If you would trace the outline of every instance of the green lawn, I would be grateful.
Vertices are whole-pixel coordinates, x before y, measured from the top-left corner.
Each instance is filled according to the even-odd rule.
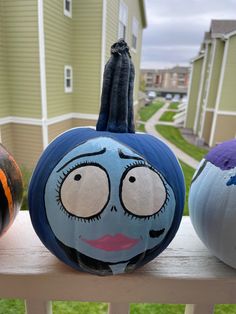
[[[168,108],[169,109],[178,109],[179,103],[180,102],[171,102]]]
[[[160,121],[173,122],[173,117],[175,116],[176,112],[170,111],[165,111],[160,118]]]
[[[197,146],[191,144],[185,140],[181,134],[180,130],[177,128],[172,126],[160,125],[156,125],[156,130],[163,136],[168,140],[178,147],[183,151],[195,159],[199,161],[206,155],[208,151],[206,149],[197,147]]]
[[[145,124],[139,124],[136,129],[136,131],[146,133],[145,126]]]
[[[158,111],[164,104],[164,102],[157,101],[147,106],[141,108],[139,111],[140,120],[145,122],[150,119],[152,115]]]
[[[191,167],[184,163],[185,162],[180,161],[181,166],[184,174],[185,182],[186,191],[185,202],[184,211],[184,215],[189,215],[188,202],[188,198],[190,186],[193,175],[195,171],[195,169]]]
[[[21,208],[21,210],[28,210],[28,199],[27,201],[28,188],[30,180],[32,174],[32,170],[30,170],[23,166],[22,168],[21,166],[21,171],[23,180],[24,190],[23,196],[23,200]]]
[[[56,314],[107,314],[107,310],[108,308],[107,304],[103,303],[74,302],[70,301],[65,302],[61,301],[59,302],[53,302],[53,313]],[[164,304],[153,304],[141,303],[139,304],[131,304],[130,314],[184,314],[184,305]],[[10,300],[2,299],[0,302],[0,314],[24,314],[24,302],[21,300]],[[236,313],[236,305],[233,305],[216,305],[214,314],[231,314]]]

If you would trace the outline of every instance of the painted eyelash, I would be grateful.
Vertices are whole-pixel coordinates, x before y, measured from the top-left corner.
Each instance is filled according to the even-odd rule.
[[[143,220],[147,220],[154,219],[163,213],[164,213],[168,203],[170,199],[170,195],[166,185],[164,181],[163,183],[165,187],[166,193],[166,198],[164,203],[162,207],[159,211],[152,215],[148,216],[138,216],[131,213],[127,211],[124,212],[124,215],[131,218],[131,220],[133,219],[138,220],[136,219]]]
[[[67,211],[66,210],[61,202],[60,198],[58,195],[56,198],[56,201],[61,211],[65,214],[66,214],[67,218],[69,218],[69,219],[83,222],[88,223],[100,220],[101,219],[101,215],[99,214],[95,216],[86,218],[76,216],[72,214],[71,214]]]
[[[93,162],[83,161],[85,162],[75,164],[75,165],[71,167],[66,170],[63,170],[61,174],[60,173],[58,180],[57,178],[56,189],[57,194],[60,194],[60,189],[63,182],[66,176],[71,172],[77,168],[78,168],[85,165],[97,165],[97,163]]]
[[[73,167],[71,167],[66,170],[62,171],[62,173],[59,177],[56,184],[56,190],[55,188],[56,194],[56,201],[61,211],[63,211],[64,215],[65,213],[68,219],[75,220],[83,222],[88,223],[100,220],[101,219],[101,215],[99,214],[95,216],[89,217],[87,218],[79,217],[68,212],[64,207],[61,200],[60,193],[61,187],[63,182],[69,173],[70,173],[75,169],[85,165],[98,165],[95,163],[86,161],[84,162],[75,164]]]
[[[145,161],[141,160],[137,160],[139,161],[135,161],[131,163],[126,166],[125,165],[125,170],[126,170],[133,167],[143,165],[148,166],[148,165]]]
[[[80,163],[77,163],[73,166],[67,169],[62,171],[62,173],[64,177],[62,178],[62,182],[63,180],[67,175],[69,173],[73,171],[73,170],[82,166],[90,165],[94,166],[93,165],[97,166],[98,164],[95,162],[88,161],[84,161]],[[61,174],[59,177],[61,178]]]

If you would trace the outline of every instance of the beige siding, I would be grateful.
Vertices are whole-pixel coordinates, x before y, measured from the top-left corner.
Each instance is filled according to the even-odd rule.
[[[64,15],[64,0],[44,0],[44,18],[45,40],[46,66],[47,101],[48,113],[49,118],[65,114],[73,111],[73,93],[65,93],[64,88],[64,65],[71,65],[74,71],[74,76],[78,75],[74,68],[72,53],[73,29],[73,19],[77,18],[72,12],[72,19]]]
[[[13,139],[11,127],[11,124],[6,124],[1,126],[0,125],[0,129],[1,141],[2,143],[10,153],[14,156],[14,150]]]
[[[19,124],[15,124],[11,124],[5,125],[1,127],[2,138],[2,142],[13,155],[19,165],[23,165],[29,169],[34,167],[43,149],[42,138],[42,131],[40,126],[36,126]]]
[[[213,116],[213,112],[206,112],[205,115],[205,117],[203,129],[202,138],[203,138],[205,143],[209,144],[210,135],[212,126]]]
[[[72,119],[70,119],[51,125],[48,127],[49,143],[56,137],[62,133],[73,127]]]
[[[192,67],[192,78],[190,84],[191,84],[189,93],[188,98],[189,98],[188,103],[186,119],[186,127],[192,129],[193,129],[196,112],[198,95],[199,91],[201,75],[202,68],[203,62],[203,58],[201,58],[194,61]]]
[[[96,120],[80,119],[72,118],[74,119],[70,119],[60,122],[54,124],[49,126],[48,128],[49,138],[49,142],[50,142],[59,135],[64,132],[72,128],[79,127],[84,127],[95,126],[96,124]]]
[[[97,122],[96,120],[82,119],[73,119],[72,123],[73,127],[79,127],[83,126],[85,127],[92,126],[96,126],[96,122]]]
[[[236,116],[220,115],[218,115],[217,118],[216,123],[216,127],[213,140],[213,146],[221,142],[232,139],[236,137]]]
[[[221,98],[220,99],[219,110],[230,111],[236,111],[236,90],[235,86],[236,78],[236,35],[230,37],[226,64],[223,83],[222,90]]]
[[[100,106],[100,92],[101,70],[101,57],[102,25],[102,1],[92,0],[88,1],[84,0],[73,1],[73,49],[74,71],[74,90],[73,94],[74,108],[74,112],[85,113],[98,113]]]
[[[6,47],[5,39],[4,26],[4,17],[3,4],[1,0],[0,3],[0,118],[3,117],[10,115],[10,107],[8,93],[8,87],[7,80],[8,82],[7,75],[7,67],[6,58],[7,54]]]
[[[7,56],[6,60],[8,73],[7,82],[9,87],[9,91],[11,104],[10,114],[16,116],[24,117],[41,118],[40,86],[39,63],[38,38],[37,0],[25,1],[27,0],[0,0],[2,13],[4,11],[3,27]]]

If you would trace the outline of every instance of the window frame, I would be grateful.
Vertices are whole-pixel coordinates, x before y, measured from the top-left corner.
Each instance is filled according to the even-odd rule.
[[[122,0],[120,0],[119,11],[118,29],[118,39],[125,39],[123,40],[127,41],[127,37],[128,19],[128,7],[124,1]],[[120,36],[121,32],[121,26],[124,27],[124,36]]]
[[[137,52],[138,41],[139,27],[139,23],[138,19],[134,16],[133,15],[132,24],[132,28],[131,43],[131,49],[133,52]],[[133,37],[137,38],[136,39],[136,47],[133,46]]]
[[[72,0],[64,0],[64,15],[70,18],[72,18]],[[69,2],[70,4],[70,10],[67,10],[66,7],[66,3]]]
[[[72,93],[73,91],[73,70],[71,65],[65,65],[64,68],[64,92],[67,93]],[[68,88],[67,84],[67,80],[69,79],[70,81],[70,85]],[[67,73],[67,69],[68,70],[70,71],[70,75],[68,77]]]

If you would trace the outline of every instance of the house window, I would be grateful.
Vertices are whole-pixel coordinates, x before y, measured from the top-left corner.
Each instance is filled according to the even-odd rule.
[[[128,11],[128,8],[126,4],[122,1],[120,1],[119,19],[119,26],[118,35],[118,39],[122,39],[126,40],[127,30]]]
[[[132,47],[135,51],[137,49],[137,45],[138,33],[139,26],[138,21],[135,17],[133,17],[132,26]]]
[[[73,89],[73,80],[72,75],[73,75],[72,71],[72,67],[68,65],[66,65],[64,69],[64,87],[65,93],[71,93]]]
[[[64,15],[71,18],[72,16],[72,0],[64,0]]]

